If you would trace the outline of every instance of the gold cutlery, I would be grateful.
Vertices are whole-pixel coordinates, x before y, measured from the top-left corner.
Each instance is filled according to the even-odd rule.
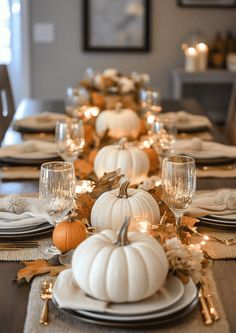
[[[202,277],[202,286],[203,296],[205,297],[211,316],[214,321],[218,321],[220,318],[219,314],[218,313],[214,304],[210,290],[207,282],[205,277]]]
[[[212,171],[216,170],[214,171],[221,170],[226,171],[233,170],[235,167],[235,165],[229,164],[231,165],[226,165],[210,166],[211,165],[207,166],[200,166],[196,167],[200,170],[205,171]]]
[[[188,227],[193,233],[194,234],[202,238],[207,241],[215,241],[225,245],[232,245],[236,243],[236,239],[235,237],[227,239],[226,240],[218,238],[218,237],[206,235],[202,234],[193,228],[192,227]]]
[[[48,325],[49,319],[49,312],[48,301],[52,299],[52,290],[53,284],[51,280],[46,280],[43,282],[42,289],[40,296],[44,301],[44,305],[42,311],[40,319],[40,324],[47,325]]]
[[[200,287],[198,292],[198,296],[200,304],[201,312],[203,319],[205,325],[209,325],[213,324],[213,321],[205,298],[204,299],[203,291],[202,287]]]

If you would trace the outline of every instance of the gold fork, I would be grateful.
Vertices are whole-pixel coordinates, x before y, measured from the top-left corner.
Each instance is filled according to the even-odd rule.
[[[42,311],[40,319],[40,324],[48,325],[49,319],[49,312],[48,301],[52,299],[52,290],[53,284],[51,280],[46,280],[43,282],[42,289],[40,296],[44,301],[44,305]]]

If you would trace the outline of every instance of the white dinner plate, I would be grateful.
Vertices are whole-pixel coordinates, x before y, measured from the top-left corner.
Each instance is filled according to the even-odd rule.
[[[53,288],[53,296],[59,308],[65,308],[78,311],[85,310],[116,315],[129,316],[140,315],[160,311],[165,309],[178,302],[184,294],[185,289],[181,281],[177,278],[173,276],[169,276],[166,281],[164,286],[156,293],[152,296],[139,302],[125,303],[107,303],[92,299],[91,297],[85,295],[83,292],[74,281],[72,270],[68,269],[60,273]]]
[[[161,318],[175,313],[182,310],[191,304],[197,297],[197,289],[195,285],[191,279],[188,284],[184,285],[184,293],[180,300],[171,306],[167,308],[162,311],[162,310],[153,313],[142,315],[131,315],[129,316],[115,315],[99,313],[87,311],[77,311],[80,313],[89,317],[94,318],[109,320],[132,321],[147,320]]]
[[[53,226],[49,223],[47,222],[41,225],[35,226],[34,228],[23,230],[18,230],[14,229],[10,230],[0,230],[0,237],[9,235],[10,236],[15,235],[13,236],[21,235],[25,235],[39,232],[48,230],[52,228]]]
[[[227,215],[209,215],[208,217],[214,218],[219,220],[226,221],[231,221],[235,223],[236,223],[236,214],[231,214]]]

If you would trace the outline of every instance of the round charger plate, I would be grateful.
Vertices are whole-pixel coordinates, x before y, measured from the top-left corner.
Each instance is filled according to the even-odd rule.
[[[206,126],[190,127],[188,128],[187,126],[186,128],[184,127],[182,128],[178,126],[177,129],[178,133],[195,133],[209,131],[209,128]]]
[[[197,167],[199,164],[199,166],[218,165],[231,164],[235,162],[235,159],[233,158],[223,157],[220,157],[216,158],[195,158],[196,163]]]
[[[30,233],[24,234],[16,234],[12,233],[11,235],[4,235],[0,233],[0,239],[15,240],[13,239],[22,240],[32,238],[44,235],[44,236],[47,235],[51,234],[53,227],[52,225],[51,227],[46,230],[35,231]]]
[[[165,316],[160,318],[146,320],[142,321],[138,321],[124,322],[117,320],[116,321],[110,320],[92,318],[83,314],[77,312],[72,310],[63,309],[59,309],[59,312],[60,311],[66,315],[72,316],[72,317],[81,321],[93,324],[110,327],[123,328],[141,328],[156,327],[166,325],[178,320],[186,316],[194,310],[198,303],[198,298],[196,298],[191,304],[184,309],[173,314],[169,316]]]
[[[154,319],[160,318],[171,315],[178,312],[179,311],[184,309],[197,299],[198,295],[196,286],[191,279],[188,284],[184,285],[184,294],[178,302],[167,308],[153,313],[142,315],[125,316],[117,315],[113,315],[101,313],[86,311],[78,311],[79,313],[87,316],[91,318],[95,318],[108,320],[131,321],[136,321]]]
[[[214,228],[223,230],[228,229],[233,229],[231,230],[235,231],[236,225],[219,223],[211,222],[204,220],[200,220],[199,224],[198,225],[211,227]]]
[[[173,276],[169,276],[166,281],[164,286],[157,292],[153,295],[145,299],[138,302],[126,303],[109,303],[109,305],[103,307],[99,301],[93,302],[93,311],[102,313],[126,316],[135,315],[135,316],[160,311],[178,302],[184,294],[185,289],[182,282],[177,278]],[[72,269],[67,269],[60,273],[55,283],[53,290],[53,296],[58,305],[62,308],[70,308],[77,311],[82,305],[84,310],[86,308],[82,302],[92,302],[92,299],[88,295],[86,300],[84,293],[74,281]]]
[[[54,133],[55,131],[55,126],[42,129],[43,128],[33,128],[21,125],[19,125],[15,124],[14,126],[14,130],[22,133]]]
[[[208,216],[206,217],[202,217],[201,219],[202,221],[206,221],[218,224],[225,224],[232,225],[232,227],[236,225],[236,220],[223,219],[219,219],[212,216]]]
[[[42,164],[47,162],[60,160],[62,159],[58,156],[54,156],[56,157],[48,158],[33,159],[27,158],[23,158],[5,157],[0,157],[0,162],[4,163],[8,165],[16,165],[35,166],[39,166]]]
[[[216,219],[222,221],[233,221],[231,222],[236,223],[236,214],[234,213],[235,214],[223,215],[225,216],[217,215],[209,215],[208,217]]]

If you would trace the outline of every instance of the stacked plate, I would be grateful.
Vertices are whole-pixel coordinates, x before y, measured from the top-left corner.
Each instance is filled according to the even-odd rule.
[[[113,327],[148,327],[162,325],[178,319],[186,315],[191,312],[198,302],[197,288],[192,281],[185,285],[178,279],[173,276],[169,276],[164,286],[157,293],[150,297],[139,302],[127,303],[108,303],[94,299],[84,294],[83,292],[74,281],[72,270],[68,269],[60,273],[53,288],[53,301],[60,310],[83,321]]]
[[[221,228],[236,228],[236,214],[232,214],[228,215],[211,215],[205,216],[200,218],[200,221],[202,224],[216,227]]]
[[[24,226],[19,226],[9,227],[11,228],[0,227],[0,238],[15,239],[22,239],[31,238],[35,236],[45,235],[46,234],[53,229],[53,227],[50,223],[46,222],[43,223],[38,225]]]

